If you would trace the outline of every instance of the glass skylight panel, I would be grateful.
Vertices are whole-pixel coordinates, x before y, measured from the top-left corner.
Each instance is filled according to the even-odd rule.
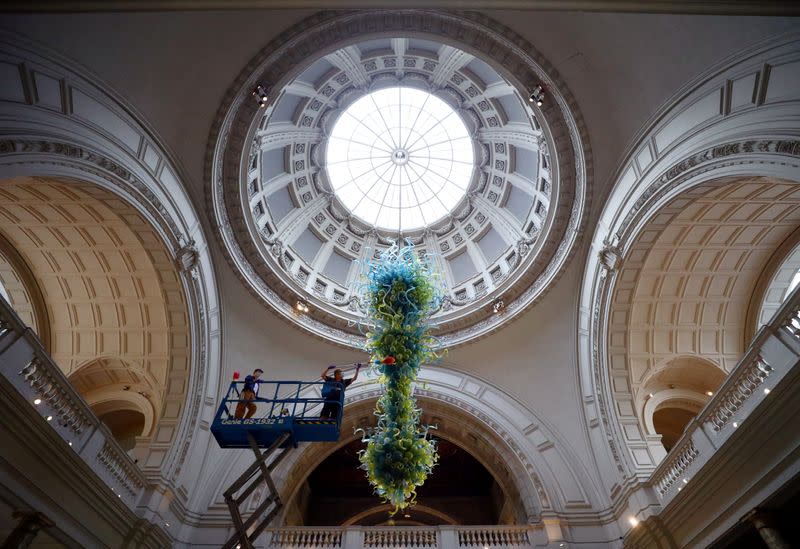
[[[411,88],[396,87],[376,91],[357,100],[340,115],[329,137],[326,150],[326,168],[332,188],[341,201],[355,216],[379,228],[393,231],[418,229],[434,223],[449,214],[466,193],[474,170],[474,155],[471,137],[462,119],[447,103],[431,94]]]

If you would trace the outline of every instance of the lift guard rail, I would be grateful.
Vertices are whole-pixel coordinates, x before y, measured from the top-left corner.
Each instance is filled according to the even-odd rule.
[[[286,443],[296,446],[298,442],[309,441],[314,442],[338,440],[342,416],[344,393],[344,384],[330,381],[259,381],[257,385],[257,396],[255,400],[247,401],[240,396],[245,381],[233,381],[221,402],[213,422],[211,430],[222,448],[247,448],[251,446],[248,433],[260,447],[267,447],[285,433],[290,435]],[[252,402],[257,408],[253,416],[247,419],[235,417],[236,407],[240,402]],[[338,388],[338,399],[322,398],[322,387]],[[332,418],[319,417],[325,403],[334,405],[336,409]]]

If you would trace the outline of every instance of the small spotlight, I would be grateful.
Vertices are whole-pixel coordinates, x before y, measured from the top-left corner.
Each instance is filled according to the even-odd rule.
[[[296,309],[301,312],[305,313],[309,312],[310,309],[306,302],[302,301],[303,300],[298,300],[296,304]]]
[[[263,86],[259,84],[252,92],[253,97],[255,98],[260,108],[261,107],[265,107],[267,104],[269,99],[268,96],[267,91]]]
[[[42,401],[40,398],[37,398],[33,400],[33,403],[36,405],[40,405]]]
[[[559,547],[565,547],[565,543],[561,542],[563,543],[559,543]]]
[[[492,306],[493,311],[495,314],[499,314],[503,311],[505,307],[505,303],[504,302],[501,298],[498,298],[493,301]]]
[[[764,390],[764,394],[768,394],[770,393],[770,389],[769,388],[765,388]]]
[[[68,441],[68,445],[71,446],[73,445],[72,441]]]
[[[713,392],[711,391],[706,391],[706,395],[709,396],[713,396]]]
[[[685,478],[683,479],[682,480],[684,484],[688,484],[688,480]]]
[[[733,422],[732,424],[734,428],[738,428],[738,422]]]
[[[170,524],[167,522],[165,522],[165,526],[168,527],[170,527]]]
[[[653,398],[654,394],[653,396],[653,393],[649,393],[649,398]]]
[[[638,519],[637,519],[634,517],[629,517],[629,523],[630,523],[632,527],[636,527],[639,523]]]
[[[537,106],[542,107],[545,94],[544,89],[542,85],[537,85],[532,92],[529,97],[529,102],[535,102]]]
[[[52,415],[48,415],[46,418],[46,419],[48,422],[52,421],[53,417]]]
[[[121,498],[121,494],[118,494],[118,498]]]

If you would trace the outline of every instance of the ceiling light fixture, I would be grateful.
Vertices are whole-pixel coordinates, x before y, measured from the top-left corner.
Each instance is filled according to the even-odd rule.
[[[629,517],[629,523],[630,523],[632,527],[636,527],[639,523],[638,519],[637,519],[634,517]]]
[[[734,428],[738,428],[738,422],[733,422],[732,424]]]
[[[268,101],[268,97],[266,89],[261,85],[259,84],[252,92],[253,97],[255,98],[260,108],[266,107]]]
[[[310,309],[306,302],[301,300],[298,300],[296,304],[296,309],[301,312],[304,313],[308,313]]]
[[[496,314],[500,314],[503,310],[505,308],[505,304],[502,298],[496,298],[492,303],[492,308],[494,313]]]
[[[52,421],[53,417],[52,415],[48,415],[46,418],[47,422]]]
[[[541,107],[543,104],[543,100],[545,96],[544,89],[542,85],[537,85],[532,92],[529,97],[529,102],[535,102],[537,106]]]
[[[765,388],[764,390],[764,394],[768,394],[770,393],[770,389],[769,388]]]
[[[713,392],[711,391],[706,391],[706,395],[709,396],[713,396]]]
[[[41,404],[42,400],[39,398],[37,398],[33,400],[33,402],[36,406],[37,405]]]

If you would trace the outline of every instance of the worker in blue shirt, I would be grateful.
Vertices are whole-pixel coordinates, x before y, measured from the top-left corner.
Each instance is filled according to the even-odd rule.
[[[325,383],[322,390],[325,401],[321,412],[320,417],[330,419],[334,418],[338,415],[339,409],[339,402],[343,397],[344,389],[354,382],[357,379],[361,366],[359,362],[352,378],[347,379],[343,379],[342,370],[333,366],[328,366],[321,374],[321,378]],[[334,368],[334,375],[330,376],[326,373]]]
[[[252,374],[245,377],[244,384],[240,397],[241,400],[238,403],[235,412],[235,418],[240,419],[245,418],[249,418],[253,416],[257,408],[254,402],[257,397],[257,385],[263,382],[258,379],[264,371],[257,367]],[[245,417],[245,409],[247,409],[247,413]]]

